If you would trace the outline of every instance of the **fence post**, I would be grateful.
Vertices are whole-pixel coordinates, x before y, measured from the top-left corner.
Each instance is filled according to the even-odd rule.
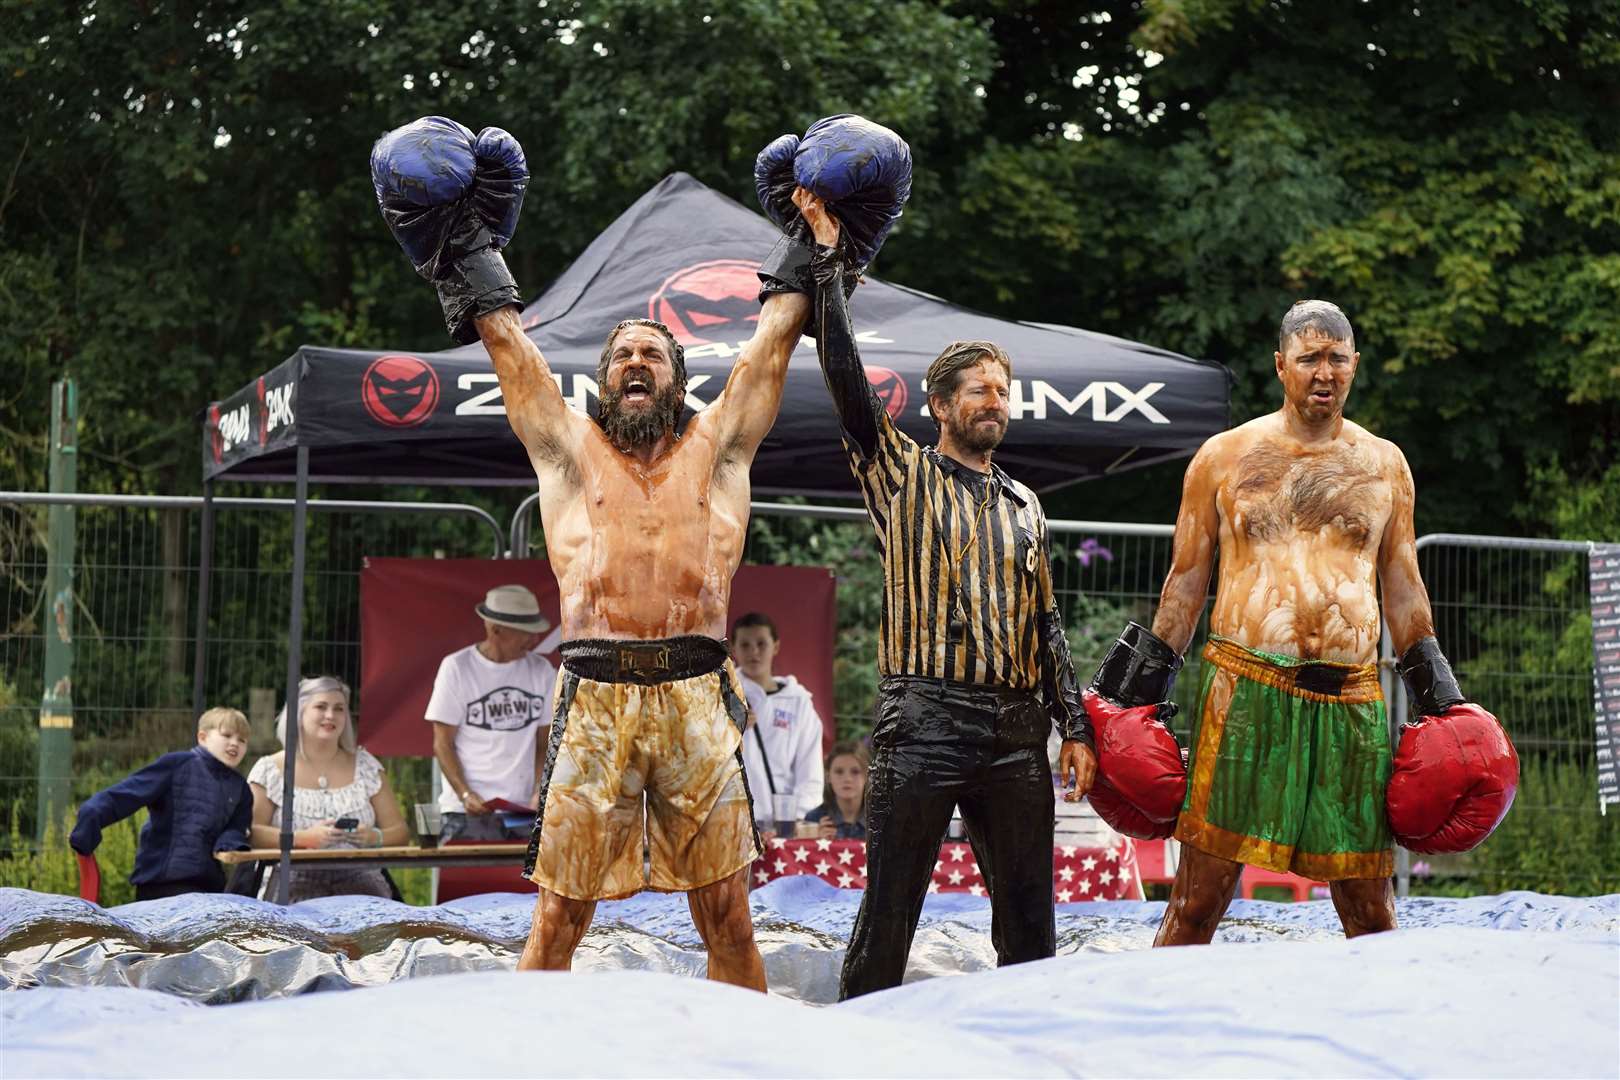
[[[1404,685],[1395,675],[1395,659],[1392,639],[1386,622],[1382,628],[1380,646],[1380,680],[1388,713],[1392,753],[1399,748],[1399,739],[1405,723],[1407,709]],[[1406,898],[1410,893],[1411,857],[1409,850],[1396,843],[1395,848],[1395,889],[1397,897]]]
[[[42,844],[51,828],[65,827],[64,816],[71,797],[73,704],[72,689],[75,553],[75,511],[71,505],[52,505],[48,511],[46,596],[48,601],[48,623],[45,635],[44,682],[39,718],[37,829]],[[52,414],[49,453],[50,490],[54,493],[73,493],[76,489],[76,386],[66,377],[52,386]]]
[[[214,480],[208,479],[203,482],[202,510],[199,541],[198,606],[194,644],[192,700],[194,721],[205,709],[206,668],[208,645],[209,617],[216,509],[214,501]]]
[[[297,469],[293,515],[293,547],[285,707],[282,818],[279,837],[280,845],[275,903],[285,906],[289,900],[295,807],[295,772],[301,728],[301,701],[299,695],[304,605],[309,448],[301,445],[296,450]]]

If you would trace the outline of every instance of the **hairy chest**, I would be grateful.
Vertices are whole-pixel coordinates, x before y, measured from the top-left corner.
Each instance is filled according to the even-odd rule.
[[[717,470],[712,447],[700,440],[678,445],[670,454],[647,465],[605,445],[588,447],[580,459],[571,484],[549,496],[542,491],[542,507],[549,547],[591,551],[622,561],[702,558],[717,538],[734,534],[738,543],[747,520],[748,494],[745,483],[739,492],[723,470]]]
[[[1379,543],[1391,506],[1391,488],[1372,454],[1352,447],[1310,452],[1263,442],[1244,452],[1222,489],[1221,510],[1236,537],[1258,543],[1286,542],[1299,535],[1317,535],[1356,549],[1374,548]]]

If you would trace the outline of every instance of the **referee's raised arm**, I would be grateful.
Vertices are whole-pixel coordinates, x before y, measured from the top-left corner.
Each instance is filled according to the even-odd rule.
[[[858,351],[847,305],[846,269],[834,231],[832,244],[823,244],[819,232],[817,249],[810,265],[817,284],[815,315],[818,358],[849,443],[863,461],[870,461],[877,452],[884,409],[866,376]]]

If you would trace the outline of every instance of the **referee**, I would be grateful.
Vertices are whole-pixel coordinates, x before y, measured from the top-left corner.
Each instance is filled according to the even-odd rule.
[[[817,282],[818,355],[843,427],[843,440],[877,536],[886,575],[879,657],[880,684],[869,785],[867,886],[842,969],[841,1000],[900,984],[942,839],[958,805],[992,904],[992,939],[1000,966],[1052,956],[1055,951],[1052,856],[1054,804],[1046,746],[1053,723],[1064,738],[1059,771],[1075,785],[1065,798],[1076,801],[1090,788],[1095,768],[1091,727],[1079,700],[1067,639],[1053,597],[1045,518],[1035,494],[991,463],[992,452],[1004,436],[1009,417],[1010,359],[990,341],[953,342],[927,372],[928,405],[939,431],[937,447],[921,447],[893,424],[864,375],[846,305],[845,269],[837,247],[819,246],[810,266]]]

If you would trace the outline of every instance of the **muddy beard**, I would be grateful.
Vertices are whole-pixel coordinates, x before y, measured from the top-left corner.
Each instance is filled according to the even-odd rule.
[[[630,413],[623,409],[623,392],[619,390],[604,390],[600,392],[597,421],[610,440],[617,445],[626,449],[650,445],[666,434],[673,434],[684,403],[684,386],[672,385],[654,394],[651,408],[638,413]]]
[[[1006,425],[1002,424],[994,429],[986,431],[978,429],[975,420],[963,425],[951,424],[951,433],[953,440],[966,449],[976,453],[994,451],[1005,437]]]

